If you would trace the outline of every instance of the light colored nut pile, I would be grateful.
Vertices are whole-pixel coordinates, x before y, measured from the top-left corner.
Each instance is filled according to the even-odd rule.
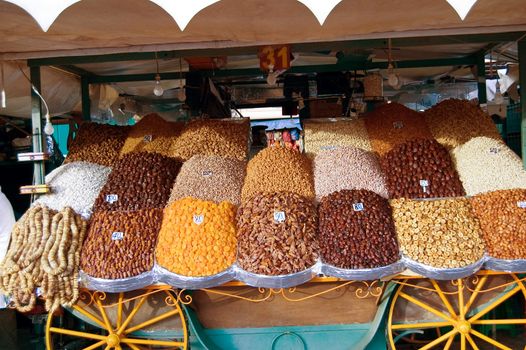
[[[132,211],[144,209],[160,208],[164,208],[169,198],[171,189],[175,180],[181,165],[179,161],[173,158],[166,157],[156,153],[139,152],[126,154],[116,163],[96,201],[94,211],[104,211],[108,210],[121,211]],[[107,196],[118,196],[113,200]]]
[[[480,226],[478,221],[472,214],[469,200],[464,198],[424,201],[401,199],[391,201],[392,210],[399,244],[404,255],[415,261],[437,268],[455,268],[464,267],[474,263],[482,258],[484,253],[484,244],[480,234]]]
[[[190,122],[184,129],[179,137],[177,137],[170,151],[172,156],[187,160],[196,155],[214,155],[242,160],[246,160],[249,149],[250,123],[248,119],[236,120],[198,120]]]
[[[432,135],[427,127],[425,120],[422,114],[412,110],[398,103],[389,103],[380,106],[370,113],[366,114],[365,119],[365,123],[373,150],[382,156],[398,145],[414,139],[432,139]]]
[[[481,110],[479,106],[473,104],[466,100],[450,99],[439,103],[424,112],[427,123],[430,130],[437,141],[449,148],[456,147],[465,143],[474,137],[484,136],[496,139],[501,139],[497,129],[490,117]]]
[[[309,158],[304,155],[289,149],[273,147],[271,148],[266,148],[258,153],[255,157],[250,160],[247,167],[247,173],[242,191],[242,201],[248,200],[257,193],[268,192],[281,192],[283,191],[295,193],[310,199],[314,199],[314,185],[312,164]]]
[[[369,151],[371,150],[371,146],[367,132],[364,123],[362,119],[356,119],[340,118],[338,119],[308,119],[303,122],[304,126],[304,130],[305,152],[310,156],[314,156],[320,152],[329,149],[345,146],[355,147]]]
[[[93,123],[83,123],[80,127],[76,137],[69,148],[68,154],[65,161],[66,163],[78,161],[82,161],[89,162],[111,167],[117,160],[124,144],[129,131],[129,127],[119,126],[115,126]]]
[[[164,211],[163,223],[159,236],[159,242],[156,249],[156,260],[159,265],[175,273],[186,276],[198,277],[214,275],[225,270],[235,262],[237,242],[236,233],[236,208],[233,204],[226,202],[218,204],[208,201],[204,201],[192,198],[184,198],[169,205]]]
[[[386,177],[387,184],[391,198],[432,198],[464,196],[464,191],[461,182],[457,173],[454,168],[450,155],[446,148],[438,143],[437,141],[424,139],[425,140],[413,140],[397,146],[381,158],[381,165]]]
[[[119,279],[132,277],[151,270],[154,262],[154,252],[163,216],[162,209],[149,209],[131,212],[95,212],[92,217],[90,225],[81,255],[81,269],[90,276],[98,278],[111,279]]]
[[[321,151],[314,159],[314,175],[315,189],[317,200],[320,201],[322,197],[343,189],[366,189],[374,192],[386,198],[388,197],[388,193],[384,177],[377,157],[374,153],[351,147],[345,147],[333,150]]]
[[[184,123],[176,122],[170,122],[166,121],[157,114],[153,113],[145,116],[136,124],[132,126],[123,147],[122,146],[121,155],[132,152],[138,152],[142,151],[162,154],[166,156],[172,156],[171,151],[172,146],[184,127]]]
[[[522,188],[526,188],[526,172],[523,168],[521,159],[509,148],[502,141],[484,137],[476,137],[464,144],[453,149],[452,154],[461,180],[468,196],[490,191],[507,189]]]
[[[45,304],[46,310],[53,312],[61,305],[71,307],[77,300],[79,293],[78,283],[80,251],[87,227],[87,223],[69,207],[58,212],[41,205],[35,205],[29,209],[15,225],[12,232],[10,245],[4,260],[0,266],[0,288],[4,293],[9,295],[18,311],[25,312],[31,311],[36,306],[36,289],[40,288],[41,294],[46,300]]]
[[[473,212],[480,221],[483,236],[489,255],[495,258],[508,260],[521,259],[526,259],[526,190],[502,190],[481,194],[471,198]]]
[[[313,266],[317,258],[319,249],[316,232],[316,212],[314,204],[310,201],[296,194],[284,192],[280,193],[258,194],[239,208],[238,213],[238,263],[240,267],[249,272],[267,275],[285,275],[301,271]]]
[[[375,268],[391,264],[399,260],[399,250],[392,215],[392,211],[387,199],[367,190],[342,190],[323,198],[318,208],[319,222],[319,237],[322,261],[340,268],[353,269]]]
[[[246,161],[225,158],[217,156],[208,156],[196,155],[184,163],[174,185],[169,202],[170,202],[186,197],[192,197],[204,200],[213,201],[217,203],[227,201],[237,206],[241,203],[241,191],[246,171]]]
[[[44,205],[54,210],[59,211],[66,207],[70,207],[84,218],[87,219],[91,216],[94,203],[100,191],[106,182],[111,169],[107,167],[86,162],[74,162],[63,165],[49,173],[46,177],[46,182],[51,188],[52,192],[38,198],[34,203]]]

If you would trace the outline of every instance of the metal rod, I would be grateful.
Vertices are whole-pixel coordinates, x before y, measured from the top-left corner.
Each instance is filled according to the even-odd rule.
[[[32,129],[32,147],[34,153],[42,153],[44,147],[42,131],[42,102],[35,90],[41,91],[41,84],[40,67],[30,67],[30,78],[32,87],[30,87],[31,101],[31,107],[32,111],[31,115]],[[40,185],[45,183],[45,168],[43,160],[38,162],[34,162],[34,185]]]
[[[526,40],[524,39],[518,42],[519,66],[519,83],[521,87],[521,97],[520,101],[521,113],[521,147],[522,153],[523,167],[526,168]]]

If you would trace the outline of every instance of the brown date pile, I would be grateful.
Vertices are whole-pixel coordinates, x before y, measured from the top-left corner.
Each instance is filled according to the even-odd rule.
[[[413,140],[397,146],[381,158],[381,165],[385,175],[390,198],[431,198],[463,196],[465,193],[458,175],[455,169],[449,153],[446,148],[434,140],[420,139]]]
[[[154,262],[154,251],[162,221],[163,213],[161,209],[149,209],[133,212],[97,212],[93,215],[81,255],[81,269],[87,274],[93,277],[108,279],[120,279],[132,277],[151,270]]]
[[[501,190],[478,195],[471,198],[471,202],[474,214],[479,219],[483,236],[489,255],[494,258],[507,260],[526,259],[526,190],[522,189],[516,189],[512,190]]]
[[[93,123],[85,123],[81,125],[73,142],[69,148],[69,151],[65,161],[66,163],[78,161],[83,161],[112,167],[117,160],[127,137],[129,131],[129,127],[119,126],[115,126]]]
[[[313,202],[293,193],[283,193],[258,194],[249,201],[241,205],[238,211],[238,263],[241,268],[252,273],[267,275],[284,275],[302,271],[314,265],[318,256],[318,243],[316,235],[316,211]]]
[[[336,267],[347,269],[364,269],[375,268],[391,264],[399,260],[399,250],[393,221],[391,208],[387,200],[374,192],[366,190],[344,190],[330,194],[323,198],[318,206],[319,226],[318,231],[322,261]]]
[[[133,211],[143,209],[164,208],[169,198],[172,186],[175,180],[181,165],[178,160],[154,153],[139,152],[124,155],[116,164],[109,176],[107,182],[99,194],[94,207],[94,211]]]

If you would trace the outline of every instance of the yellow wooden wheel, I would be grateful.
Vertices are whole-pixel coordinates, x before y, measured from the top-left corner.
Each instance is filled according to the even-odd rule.
[[[516,344],[509,344],[510,339],[496,339],[484,334],[483,326],[514,326],[526,324],[526,318],[522,312],[522,318],[512,318],[500,317],[493,311],[500,305],[518,293],[526,300],[525,278],[520,278],[513,274],[503,274],[483,273],[468,278],[451,281],[438,281],[421,278],[414,278],[396,281],[400,285],[393,297],[388,316],[387,332],[388,342],[391,349],[395,350],[397,341],[403,338],[413,342],[420,350],[433,349],[473,349],[478,350],[487,344],[497,349],[510,350],[526,349],[522,343],[518,349]],[[413,334],[420,334],[416,338]]]
[[[56,346],[74,342],[76,346],[86,350],[103,349],[130,349],[134,350],[155,349],[181,349],[186,350],[188,345],[188,335],[186,321],[176,292],[169,288],[161,287],[132,292],[111,294],[102,292],[81,291],[79,300],[69,311],[85,322],[80,330],[77,324],[63,324],[56,315],[49,314],[46,326],[46,350],[52,350]]]

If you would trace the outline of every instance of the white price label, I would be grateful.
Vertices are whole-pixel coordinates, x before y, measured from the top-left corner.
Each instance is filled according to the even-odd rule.
[[[321,150],[333,150],[337,149],[337,146],[329,145],[327,146],[323,146],[322,145]]]
[[[113,232],[111,236],[111,238],[113,241],[117,241],[118,239],[118,241],[123,240],[124,236],[124,233],[122,232]]]
[[[363,203],[359,202],[358,203],[354,203],[353,206],[353,210],[359,212],[359,211],[363,211],[364,210],[364,206]]]
[[[286,217],[285,212],[281,211],[275,211],[274,214],[274,221],[278,223],[281,223],[285,221]]]
[[[396,129],[402,129],[404,127],[404,123],[401,121],[397,121],[393,122],[393,128]]]
[[[423,179],[419,181],[419,183],[422,188],[424,193],[427,193],[428,192],[429,182],[428,180]]]
[[[111,203],[109,204],[113,204],[113,203],[118,201],[118,195],[116,194],[108,194],[110,195],[106,195],[105,198],[106,202]]]
[[[498,154],[500,152],[500,148],[496,147],[491,147],[489,150],[490,153],[493,154]]]
[[[209,177],[213,175],[213,172],[209,170],[205,170],[202,172],[202,176],[205,177]]]
[[[521,208],[526,208],[526,201],[518,201],[517,204],[518,207]]]
[[[204,215],[202,214],[200,215],[193,215],[193,222],[198,225],[201,225],[203,223],[204,219]]]
[[[148,143],[153,141],[153,135],[146,135],[143,137],[143,141]]]

